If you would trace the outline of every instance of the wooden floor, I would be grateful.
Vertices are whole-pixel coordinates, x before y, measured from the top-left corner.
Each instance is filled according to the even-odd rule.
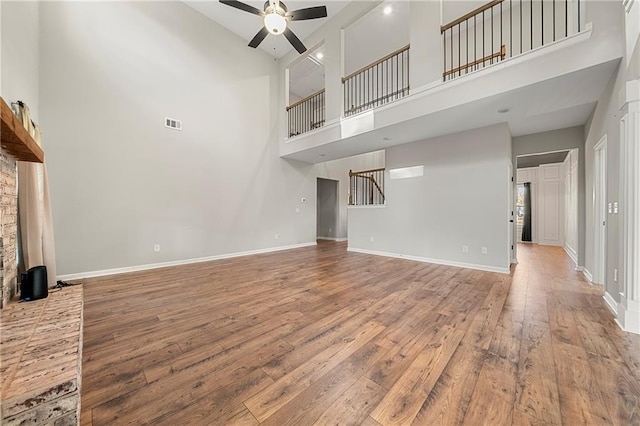
[[[601,288],[589,285],[560,248],[520,245],[519,262],[511,276],[346,252],[344,243],[322,242],[316,247],[103,278],[85,280],[84,355],[81,423],[97,425],[140,424],[188,425],[212,424],[327,425],[375,424],[568,425],[640,424],[640,336],[624,333],[614,324],[601,296]]]

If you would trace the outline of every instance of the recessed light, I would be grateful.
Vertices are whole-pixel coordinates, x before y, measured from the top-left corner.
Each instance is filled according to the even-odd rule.
[[[391,14],[393,10],[391,6],[387,6],[383,9],[383,13],[386,15],[387,15]]]
[[[382,140],[387,141],[393,140],[391,139],[393,138],[389,137],[386,136],[382,138]]]
[[[506,108],[501,108],[497,110],[498,113],[503,114],[508,112],[512,110],[511,109],[510,107],[504,107]]]
[[[325,154],[320,154],[320,157],[325,157]]]
[[[323,59],[324,56],[322,52],[319,52],[316,54],[316,58],[319,59]]]

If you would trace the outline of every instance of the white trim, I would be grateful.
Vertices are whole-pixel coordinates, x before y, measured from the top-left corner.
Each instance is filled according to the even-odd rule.
[[[605,302],[606,305],[613,314],[617,317],[618,313],[618,302],[616,302],[612,296],[607,292],[605,292],[603,298]]]
[[[511,264],[515,264],[517,265],[519,263],[517,259],[518,258],[515,258],[511,260]]]
[[[564,251],[566,252],[568,256],[572,259],[575,264],[577,265],[578,264],[577,255],[576,251],[571,247],[565,243],[563,246]],[[576,265],[576,270],[577,270],[577,266]]]
[[[588,281],[589,283],[593,283],[593,276],[591,272],[585,267],[583,271],[582,272],[585,277]]]
[[[584,266],[578,265],[576,265],[575,270],[575,271],[579,272],[583,272],[584,270]]]
[[[386,204],[379,204],[375,205],[348,205],[347,208],[350,209],[371,209],[382,208],[386,208]]]
[[[97,277],[155,269],[189,264],[228,259],[238,257],[248,256],[267,253],[313,246],[317,245],[316,241],[312,242],[283,246],[261,249],[210,256],[206,257],[181,260],[134,266],[108,269],[61,275],[56,278],[59,280],[72,280]]]
[[[640,334],[640,302],[628,299],[623,293],[620,293],[620,301],[618,304],[618,312],[619,314],[616,319],[620,327],[625,331],[633,333]]]
[[[508,274],[510,274],[510,268],[503,268],[484,265],[473,264],[439,259],[426,258],[417,256],[402,254],[377,251],[372,250],[348,247],[346,251],[353,252],[374,255],[388,257],[403,259],[427,263],[471,269],[493,272]]]
[[[594,146],[594,171],[593,194],[594,239],[595,257],[595,278],[597,282],[604,284],[606,280],[607,258],[607,226],[609,221],[606,206],[609,195],[607,192],[608,154],[608,149],[607,134],[604,134]]]
[[[315,238],[318,240],[325,240],[338,242],[342,242],[347,241],[347,238],[343,238],[325,237],[321,237],[319,236]]]

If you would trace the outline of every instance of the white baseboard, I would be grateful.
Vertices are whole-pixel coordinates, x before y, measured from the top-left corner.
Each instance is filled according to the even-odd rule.
[[[326,240],[331,241],[342,242],[347,241],[347,238],[343,238],[325,237],[321,237],[319,236],[315,238],[318,240]]]
[[[503,268],[484,265],[472,264],[460,262],[443,260],[441,259],[434,259],[402,254],[393,253],[348,247],[347,251],[359,253],[375,255],[409,260],[427,263],[430,263],[463,268],[480,270],[484,271],[510,274],[510,268]]]
[[[584,270],[584,266],[578,265],[576,265],[575,270],[578,272],[583,272]]]
[[[59,275],[56,279],[64,281],[105,276],[110,275],[149,270],[153,269],[197,263],[254,255],[306,247],[318,245],[315,241],[313,242],[268,248],[210,256],[206,257],[181,260],[142,265],[85,272],[71,274]]]
[[[633,333],[640,334],[640,302],[627,299],[621,292],[621,300],[618,306],[618,314],[616,320],[618,324],[624,331]]]
[[[577,266],[578,263],[577,254],[575,250],[573,248],[566,244],[564,244],[563,247],[564,250],[567,254],[573,261]]]
[[[589,283],[593,283],[593,276],[589,270],[585,267],[582,272],[585,277],[588,281]]]
[[[613,315],[617,317],[618,313],[618,304],[608,292],[605,292],[603,298],[605,302],[606,305],[613,314]]]

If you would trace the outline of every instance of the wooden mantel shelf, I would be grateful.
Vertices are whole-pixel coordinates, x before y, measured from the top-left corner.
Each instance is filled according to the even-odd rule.
[[[0,97],[1,119],[1,125],[0,132],[2,149],[20,161],[44,163],[44,152],[27,131],[4,100]]]

